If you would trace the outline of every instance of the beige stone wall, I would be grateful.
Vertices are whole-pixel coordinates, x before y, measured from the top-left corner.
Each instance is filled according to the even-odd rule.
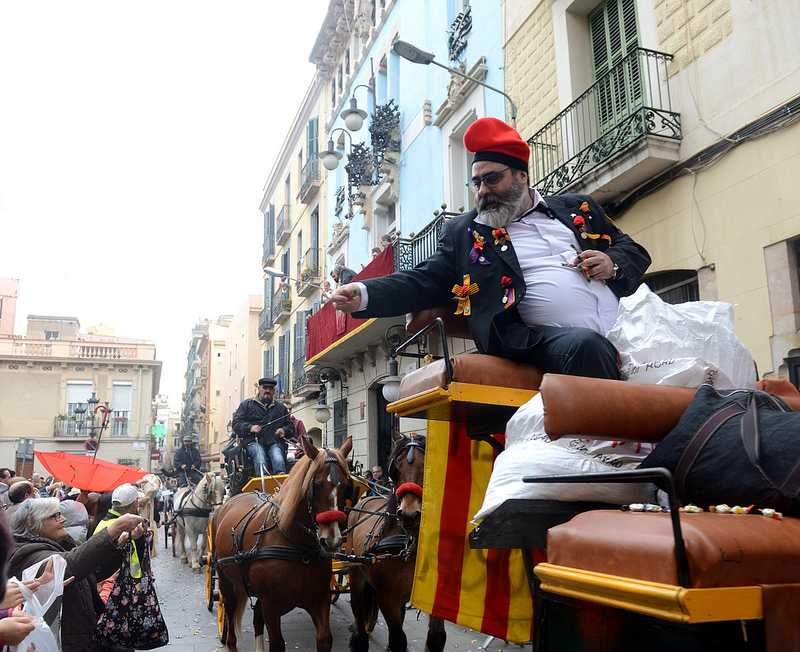
[[[705,295],[706,282],[701,285],[701,298],[717,299],[735,304],[736,333],[753,355],[761,375],[779,372],[773,360],[781,360],[791,350],[800,346],[796,330],[796,314],[800,306],[794,305],[792,316],[786,315],[793,291],[789,258],[768,264],[768,249],[790,238],[800,237],[800,202],[794,201],[800,176],[800,124],[744,144],[732,150],[714,165],[699,170],[696,175],[686,175],[639,201],[629,213],[616,220],[618,225],[649,250],[653,258],[652,271],[679,269],[696,269],[713,264],[714,272],[705,272],[704,280],[713,278],[717,297]],[[773,332],[770,291],[784,313],[775,322],[782,332]],[[770,342],[775,337],[782,341],[782,349],[772,353]]]
[[[734,23],[730,0],[653,0],[653,4],[659,48],[674,55],[669,74],[675,74],[696,61],[732,34],[734,30]]]
[[[506,39],[505,45],[506,89],[518,106],[517,129],[525,139],[550,121],[559,112],[556,59],[552,25],[551,1],[543,1],[538,3],[518,2],[506,2],[504,35]]]

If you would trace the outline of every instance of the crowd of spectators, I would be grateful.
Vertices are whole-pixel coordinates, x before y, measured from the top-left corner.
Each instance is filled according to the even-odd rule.
[[[35,472],[30,478],[18,477],[13,469],[0,468],[0,606],[0,650],[20,644],[34,628],[35,617],[20,609],[24,602],[23,594],[14,578],[21,578],[24,570],[40,564],[43,570],[37,579],[23,582],[32,592],[53,579],[53,563],[40,563],[54,555],[62,557],[66,563],[59,636],[62,650],[68,652],[106,649],[92,640],[95,626],[105,607],[101,589],[110,590],[127,551],[132,555],[133,568],[137,570],[146,524],[137,513],[138,499],[144,496],[132,485],[124,485],[103,494],[84,494],[79,502],[80,490],[69,487],[51,477],[45,479]],[[135,546],[127,547],[128,541],[133,541]]]

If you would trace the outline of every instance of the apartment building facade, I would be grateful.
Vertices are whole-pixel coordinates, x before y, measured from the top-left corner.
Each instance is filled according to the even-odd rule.
[[[92,329],[82,331],[77,317],[30,315],[25,336],[0,337],[0,458],[6,466],[14,466],[27,475],[35,470],[46,476],[47,472],[33,456],[33,451],[91,454],[93,439],[97,444],[97,457],[106,461],[150,468],[153,417],[152,402],[159,389],[162,362],[157,360],[154,342],[117,337],[108,329]],[[108,408],[107,426],[102,428],[104,406]]]
[[[798,275],[800,208],[791,200],[800,165],[800,128],[797,124],[800,104],[800,50],[779,45],[790,42],[800,23],[800,5],[776,1],[745,3],[722,0],[669,2],[662,0],[551,1],[538,3],[504,0],[504,37],[506,87],[520,102],[518,126],[532,148],[531,180],[543,193],[584,192],[592,194],[623,229],[649,250],[654,262],[645,281],[678,301],[694,299],[721,300],[735,306],[736,333],[752,353],[760,377],[784,377],[800,385],[800,282]]]
[[[326,100],[325,88],[315,79],[311,84],[300,106],[265,184],[260,210],[263,215],[264,242],[261,261],[264,286],[263,302],[258,321],[258,336],[261,341],[262,356],[259,377],[275,377],[278,383],[275,396],[277,400],[292,399],[295,417],[303,421],[308,433],[317,444],[322,444],[323,424],[316,419],[316,402],[320,389],[319,375],[306,369],[306,321],[322,302],[321,288],[331,269],[325,253],[328,247],[325,195],[325,180],[320,171],[322,167],[319,156],[322,125]]]

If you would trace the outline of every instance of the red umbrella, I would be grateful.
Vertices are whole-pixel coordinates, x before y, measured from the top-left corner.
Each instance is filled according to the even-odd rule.
[[[67,453],[62,451],[58,452],[44,452],[34,451],[35,455],[53,477],[70,486],[89,491],[103,492],[112,490],[122,484],[129,483],[134,483],[149,472],[141,468],[122,465],[86,456]]]

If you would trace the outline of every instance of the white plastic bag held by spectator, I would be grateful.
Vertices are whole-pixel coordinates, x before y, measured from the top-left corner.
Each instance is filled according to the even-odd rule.
[[[707,382],[720,389],[754,388],[756,380],[755,365],[747,349],[734,333],[733,307],[729,303],[709,301],[696,301],[673,305],[665,303],[644,284],[632,295],[621,299],[617,321],[607,337],[620,353],[622,377],[629,381],[689,387],[696,387]]]
[[[16,648],[12,648],[12,652],[25,652],[31,648],[39,652],[60,652],[60,630],[61,608],[66,561],[60,555],[53,555],[24,570],[21,581],[12,578],[18,585],[25,600],[23,611],[31,614],[36,619],[34,629]],[[22,582],[37,578],[51,559],[53,563],[53,579],[42,583],[34,594]]]

